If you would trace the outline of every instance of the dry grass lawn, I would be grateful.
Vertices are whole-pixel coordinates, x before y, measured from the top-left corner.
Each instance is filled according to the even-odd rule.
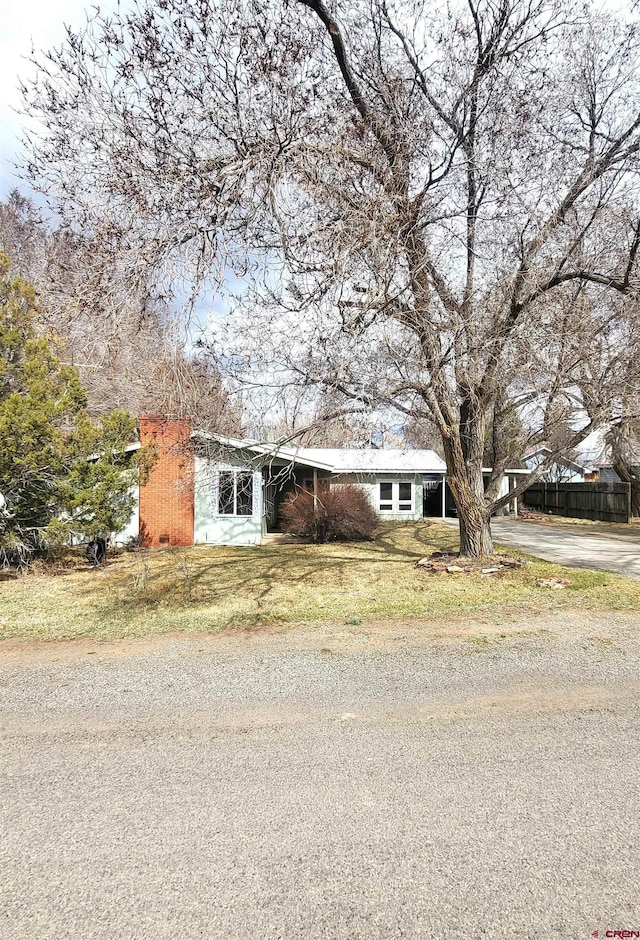
[[[84,637],[111,639],[177,631],[219,632],[236,627],[247,628],[263,625],[342,623],[505,610],[556,610],[562,607],[640,611],[640,582],[605,572],[569,568],[534,560],[520,569],[504,571],[496,575],[434,575],[415,567],[415,561],[433,551],[454,550],[458,532],[439,524],[422,522],[388,525],[374,543],[314,545],[276,545],[251,548],[198,547],[123,554],[111,560],[105,570],[90,570],[79,560],[60,573],[37,573],[22,577],[8,577],[0,582],[0,638],[18,637],[48,639]],[[540,578],[567,577],[572,584],[561,591],[539,586]]]

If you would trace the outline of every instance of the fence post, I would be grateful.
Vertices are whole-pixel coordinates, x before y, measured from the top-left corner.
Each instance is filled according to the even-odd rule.
[[[632,496],[631,492],[632,484],[627,482],[627,523],[630,523],[632,519]]]

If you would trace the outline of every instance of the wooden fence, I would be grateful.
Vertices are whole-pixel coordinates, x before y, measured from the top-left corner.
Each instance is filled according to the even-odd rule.
[[[631,485],[627,483],[589,482],[591,483],[536,483],[526,490],[522,497],[526,506],[539,512],[568,517],[581,518],[612,522],[628,523],[631,519]]]

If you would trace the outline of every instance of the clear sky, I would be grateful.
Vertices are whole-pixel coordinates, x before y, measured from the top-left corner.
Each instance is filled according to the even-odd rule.
[[[12,166],[18,154],[21,129],[21,116],[15,112],[20,106],[20,98],[17,88],[18,78],[32,74],[32,67],[27,60],[33,47],[40,49],[60,44],[63,39],[65,23],[77,29],[85,21],[85,11],[91,7],[90,0],[7,0],[2,6],[0,29],[0,199],[5,198],[11,189],[21,185]],[[113,10],[119,5],[118,0],[105,0],[99,4],[103,13]]]

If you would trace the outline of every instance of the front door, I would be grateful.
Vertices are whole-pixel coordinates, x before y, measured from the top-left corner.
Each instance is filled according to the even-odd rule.
[[[440,517],[442,514],[442,492],[443,482],[441,477],[439,480],[427,480],[423,482],[423,517]]]

